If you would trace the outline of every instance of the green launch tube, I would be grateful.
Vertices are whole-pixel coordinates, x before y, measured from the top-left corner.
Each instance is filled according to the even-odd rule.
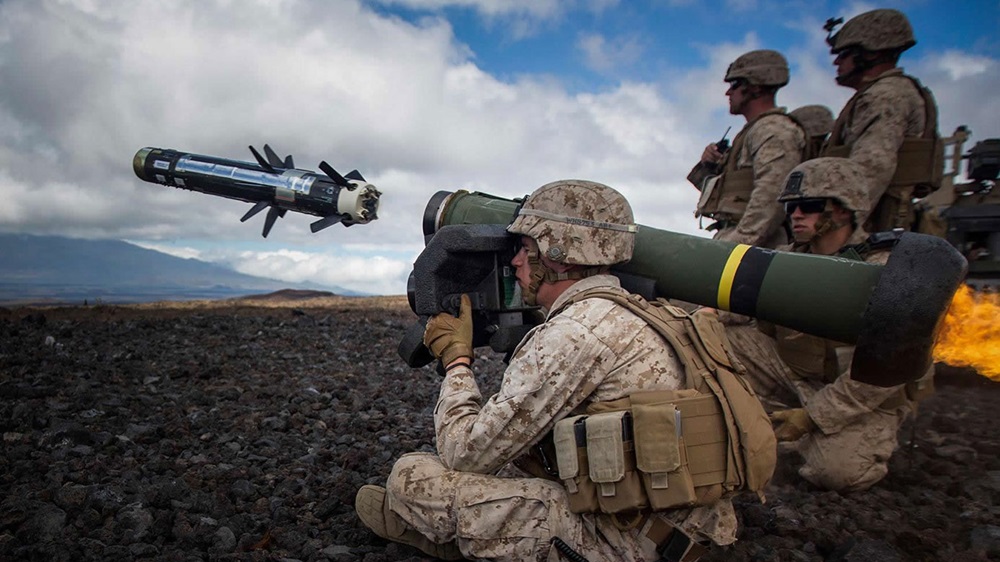
[[[930,362],[930,354],[940,323],[966,271],[966,260],[943,240],[922,234],[904,233],[885,266],[837,257],[783,252],[687,235],[639,225],[633,257],[628,263],[615,265],[613,271],[653,280],[656,296],[684,301],[746,315],[821,337],[857,345],[852,378],[881,386],[893,386],[922,376]],[[510,224],[521,202],[480,193],[441,191],[429,201],[424,218],[424,234],[429,237],[443,226],[463,224]]]

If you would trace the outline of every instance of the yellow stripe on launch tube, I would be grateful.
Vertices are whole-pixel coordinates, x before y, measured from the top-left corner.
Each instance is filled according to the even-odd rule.
[[[736,273],[744,256],[751,246],[743,244],[737,244],[730,254],[724,267],[719,283],[717,301],[718,308],[726,311],[730,311],[730,300],[733,283]]]

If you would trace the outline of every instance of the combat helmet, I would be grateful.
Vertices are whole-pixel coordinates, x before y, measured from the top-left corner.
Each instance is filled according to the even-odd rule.
[[[788,114],[800,122],[805,129],[808,136],[813,137],[825,136],[831,132],[834,124],[834,117],[832,111],[825,105],[806,105],[793,110]]]
[[[569,279],[580,279],[605,272],[612,265],[630,260],[633,252],[636,227],[630,205],[619,192],[603,184],[581,180],[561,180],[544,185],[527,197],[507,229],[511,233],[533,238],[538,244],[537,251],[527,250],[527,262],[530,272],[530,286],[522,288],[522,297],[527,305],[536,305],[538,291],[543,282],[553,282]],[[567,265],[583,266],[564,271],[556,271],[542,260],[543,256],[552,262]]]
[[[512,233],[528,236],[537,241],[541,255],[554,262],[579,265],[611,265],[631,260],[636,229],[631,208],[625,197],[612,188],[599,183],[582,180],[561,180],[544,185],[527,197],[507,231]]]
[[[870,200],[866,189],[867,181],[858,164],[846,158],[822,157],[806,161],[796,166],[786,178],[783,190],[778,199],[782,203],[798,200],[824,198],[837,200],[844,208],[858,214],[867,214],[870,209]]]
[[[754,50],[742,55],[729,65],[724,79],[725,83],[743,79],[750,85],[764,86],[780,88],[789,82],[789,68],[785,57],[775,50]]]
[[[892,9],[877,9],[852,17],[836,34],[828,35],[827,40],[833,55],[851,47],[858,47],[867,51],[895,50],[901,52],[913,46],[916,42],[912,28],[907,18],[902,12]],[[830,21],[827,28],[831,32],[835,23]]]

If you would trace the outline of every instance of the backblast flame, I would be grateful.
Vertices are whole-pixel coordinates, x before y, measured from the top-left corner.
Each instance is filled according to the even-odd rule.
[[[956,366],[973,367],[981,374],[1000,383],[1000,294],[975,291],[963,284],[956,293],[945,317],[933,351],[934,360]]]

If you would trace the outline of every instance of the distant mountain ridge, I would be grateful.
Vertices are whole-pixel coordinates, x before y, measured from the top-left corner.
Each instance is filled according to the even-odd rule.
[[[87,240],[53,236],[40,236],[24,234],[0,234],[0,303],[18,303],[22,304],[103,302],[108,303],[149,302],[159,300],[219,299],[287,289],[331,291],[339,295],[357,296],[361,294],[338,287],[306,283],[292,283],[243,274],[222,266],[190,258],[181,258],[118,240]]]

